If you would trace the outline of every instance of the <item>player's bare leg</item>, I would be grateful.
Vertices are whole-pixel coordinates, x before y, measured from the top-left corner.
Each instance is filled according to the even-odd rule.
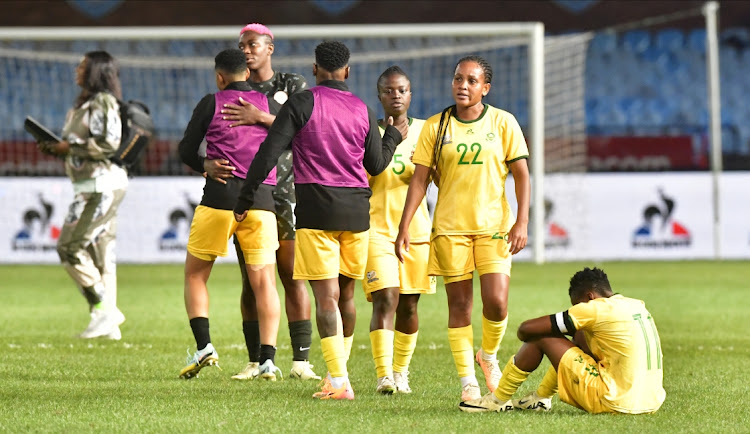
[[[499,350],[501,341],[506,331],[508,311],[508,296],[510,280],[508,275],[500,273],[487,273],[480,276],[481,294],[483,306],[482,335],[482,343],[481,348],[477,353],[475,359],[483,371],[486,384],[490,391],[494,391],[502,376],[496,355]]]
[[[304,281],[293,279],[295,240],[279,240],[279,248],[276,253],[278,273],[285,291],[285,308],[287,316],[293,354],[292,365],[290,377],[305,380],[312,379],[317,381],[321,378],[312,370],[313,365],[309,363],[309,354],[312,340],[311,305],[307,288]]]
[[[260,348],[260,364],[259,369],[261,377],[274,381],[282,374],[274,363],[280,317],[280,303],[276,287],[275,268],[273,264],[247,264],[246,267],[251,288],[255,296],[259,324]]]
[[[321,350],[329,372],[325,380],[321,391],[314,394],[313,397],[321,399],[354,399],[354,394],[348,379],[348,373],[346,367],[346,356],[344,347],[342,318],[339,309],[339,300],[341,292],[339,285],[339,278],[321,280],[311,280],[310,284],[312,288],[316,305],[316,321],[321,341]],[[345,283],[347,278],[343,278]]]
[[[184,299],[186,310],[196,342],[197,351],[192,357],[188,351],[188,359],[185,366],[180,373],[181,378],[189,379],[197,376],[201,369],[206,366],[214,365],[218,366],[218,354],[211,343],[208,318],[209,306],[209,299],[207,284],[214,262],[197,258],[188,252],[186,256],[184,275]]]
[[[399,301],[399,288],[385,288],[371,293],[372,301],[372,316],[370,324],[370,337],[372,354],[375,365],[377,380],[376,392],[382,394],[393,394],[396,390],[393,376],[394,334],[394,318]]]
[[[463,280],[447,283],[446,288],[448,307],[448,333],[450,346],[462,387],[461,400],[465,401],[481,397],[481,391],[475,375],[473,355],[473,331],[471,321],[471,317],[473,306],[473,282],[471,278]]]
[[[355,281],[347,276],[339,275],[339,284],[340,292],[338,304],[343,326],[343,332],[346,348],[346,354],[347,360],[350,358],[353,341],[353,337],[356,321],[356,308],[354,298],[354,291]]]

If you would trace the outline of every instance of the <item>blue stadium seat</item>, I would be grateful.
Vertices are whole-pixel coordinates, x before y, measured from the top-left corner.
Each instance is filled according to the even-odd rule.
[[[650,45],[650,32],[643,30],[632,30],[622,34],[622,47],[627,50],[636,53],[640,53],[646,50]]]
[[[589,46],[592,53],[600,54],[603,53],[610,53],[615,51],[617,47],[617,37],[615,33],[609,32],[597,32],[591,41]]]
[[[274,53],[279,54],[283,56],[291,54],[292,50],[292,44],[290,40],[286,39],[282,39],[278,40],[274,40]]]
[[[681,49],[685,46],[685,36],[682,30],[670,28],[668,29],[664,29],[657,32],[654,38],[654,46],[669,51]]]
[[[691,50],[696,51],[700,53],[705,53],[706,49],[706,33],[705,29],[698,28],[693,30],[688,34],[687,43],[687,47]]]
[[[743,27],[732,27],[721,31],[720,36],[720,41],[725,44],[736,45],[745,49],[750,48],[750,29]]]

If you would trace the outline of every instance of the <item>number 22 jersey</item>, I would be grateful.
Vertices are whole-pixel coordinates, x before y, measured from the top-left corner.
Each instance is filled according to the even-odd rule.
[[[505,193],[505,183],[509,170],[508,165],[514,161],[528,157],[528,148],[517,120],[512,114],[486,104],[478,120],[464,121],[455,117],[455,107],[451,112],[442,142],[437,168],[440,175],[438,197],[433,222],[432,236],[443,235],[478,235],[508,232],[515,220]],[[419,138],[413,159],[413,163],[430,167],[441,115],[436,113],[426,121]]]

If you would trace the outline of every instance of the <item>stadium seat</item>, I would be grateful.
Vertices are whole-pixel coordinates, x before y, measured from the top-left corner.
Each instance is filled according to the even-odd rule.
[[[617,37],[615,33],[611,32],[597,32],[594,36],[589,45],[590,49],[593,54],[597,54],[610,53],[615,51],[617,47]]]
[[[643,30],[632,30],[622,34],[622,47],[626,50],[636,53],[640,53],[646,50],[650,45],[650,32]]]
[[[705,53],[706,49],[706,33],[705,29],[698,28],[693,30],[688,34],[687,43],[687,47],[691,50],[701,53]]]
[[[664,29],[657,32],[654,38],[654,46],[655,46],[661,49],[671,51],[681,49],[685,46],[685,34],[679,29],[668,28],[670,29]]]

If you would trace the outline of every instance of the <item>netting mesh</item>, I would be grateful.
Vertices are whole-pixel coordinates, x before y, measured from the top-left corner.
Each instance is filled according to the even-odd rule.
[[[158,130],[156,143],[149,149],[139,173],[150,175],[181,175],[190,173],[178,159],[176,149],[196,103],[206,94],[216,92],[213,74],[213,56],[223,49],[236,46],[236,40],[124,40],[102,41],[0,41],[0,110],[0,175],[59,175],[63,173],[59,160],[39,154],[23,128],[23,119],[30,114],[55,131],[60,131],[67,112],[79,90],[74,81],[74,69],[84,52],[101,49],[108,51],[119,60],[124,98],[142,100],[150,107]],[[495,36],[479,37],[472,36],[440,37],[426,35],[415,37],[363,37],[341,39],[352,51],[349,88],[382,116],[382,110],[376,96],[376,81],[381,72],[393,64],[401,66],[411,77],[413,95],[410,116],[426,118],[453,103],[450,82],[456,62],[465,55],[476,54],[486,57],[494,71],[492,88],[485,102],[513,113],[526,131],[529,125],[529,79],[527,38]],[[545,101],[546,171],[585,171],[584,69],[588,35],[570,35],[545,38]],[[302,74],[313,85],[312,68],[314,47],[323,39],[316,38],[283,40],[277,38],[273,60],[274,70]]]

